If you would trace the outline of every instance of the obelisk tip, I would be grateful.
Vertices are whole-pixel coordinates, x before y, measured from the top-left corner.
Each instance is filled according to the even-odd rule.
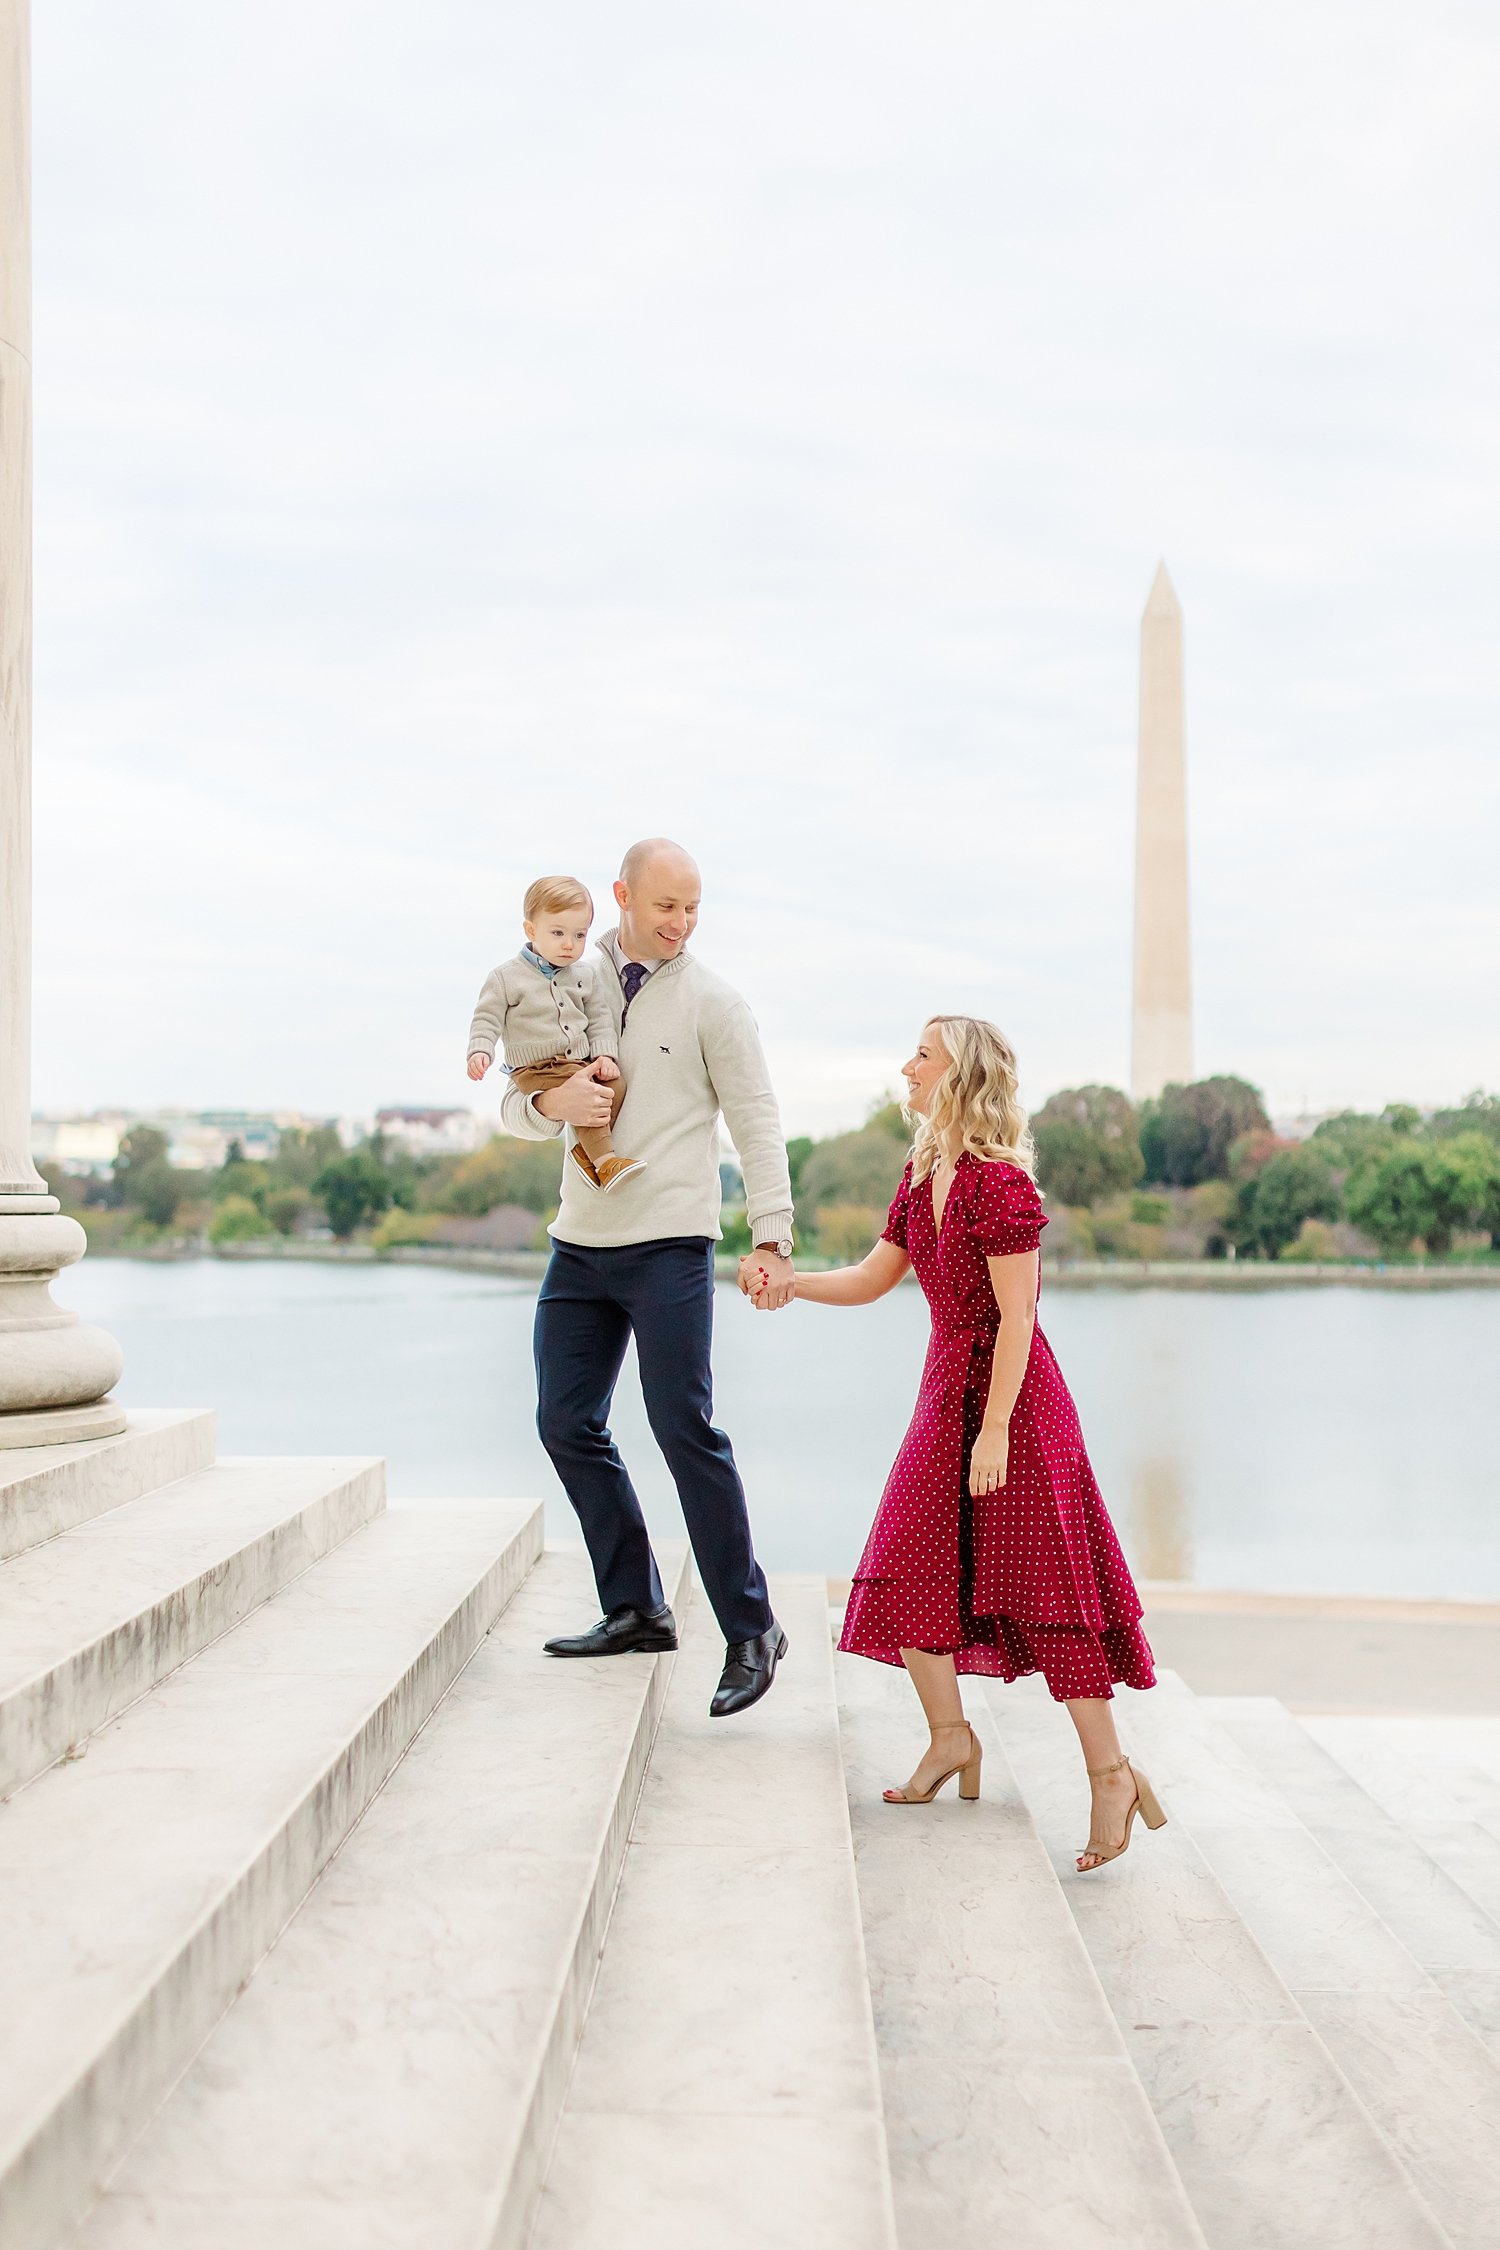
[[[1146,608],[1146,614],[1181,616],[1181,605],[1164,561],[1159,564],[1149,592]]]

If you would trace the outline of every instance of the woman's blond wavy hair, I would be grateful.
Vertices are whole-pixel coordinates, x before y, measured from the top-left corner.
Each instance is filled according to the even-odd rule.
[[[1018,1099],[1018,1072],[1015,1052],[997,1026],[985,1020],[959,1015],[940,1015],[929,1018],[924,1030],[938,1030],[950,1061],[936,1083],[926,1115],[904,1111],[915,1135],[912,1154],[914,1183],[925,1179],[943,1156],[955,1162],[966,1152],[986,1160],[1009,1162],[1034,1177],[1035,1153],[1026,1111]]]

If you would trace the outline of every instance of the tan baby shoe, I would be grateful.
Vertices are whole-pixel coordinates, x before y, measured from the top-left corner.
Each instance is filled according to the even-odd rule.
[[[598,1191],[601,1185],[601,1179],[592,1162],[580,1145],[575,1144],[569,1151],[569,1155],[591,1190]]]
[[[604,1159],[597,1170],[597,1183],[607,1193],[630,1176],[642,1172],[646,1167],[642,1160],[616,1155]]]

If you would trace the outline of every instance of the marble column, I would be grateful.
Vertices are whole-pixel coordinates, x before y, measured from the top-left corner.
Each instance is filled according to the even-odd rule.
[[[76,1220],[63,1216],[31,1158],[31,428],[29,0],[0,0],[0,1447],[50,1443],[108,1434],[124,1427],[124,1413],[105,1397],[121,1370],[120,1349],[105,1332],[85,1326],[50,1299],[49,1284],[59,1271],[82,1256],[86,1238]]]
[[[1136,1101],[1158,1095],[1167,1083],[1186,1083],[1193,1077],[1188,861],[1185,766],[1185,712],[1182,610],[1164,563],[1158,568],[1141,621],[1131,1085]]]

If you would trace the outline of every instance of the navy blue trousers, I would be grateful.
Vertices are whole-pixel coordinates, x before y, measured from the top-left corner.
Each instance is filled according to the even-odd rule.
[[[609,1428],[608,1413],[630,1334],[634,1333],[646,1413],[677,1488],[699,1576],[728,1644],[767,1632],[773,1619],[765,1579],[754,1554],[745,1496],[729,1439],[712,1421],[711,1347],[714,1287],[714,1243],[690,1236],[603,1250],[556,1242],[539,1297],[534,1332],[539,1434],[580,1520],[605,1614],[622,1607],[655,1608],[665,1599],[639,1500]]]

